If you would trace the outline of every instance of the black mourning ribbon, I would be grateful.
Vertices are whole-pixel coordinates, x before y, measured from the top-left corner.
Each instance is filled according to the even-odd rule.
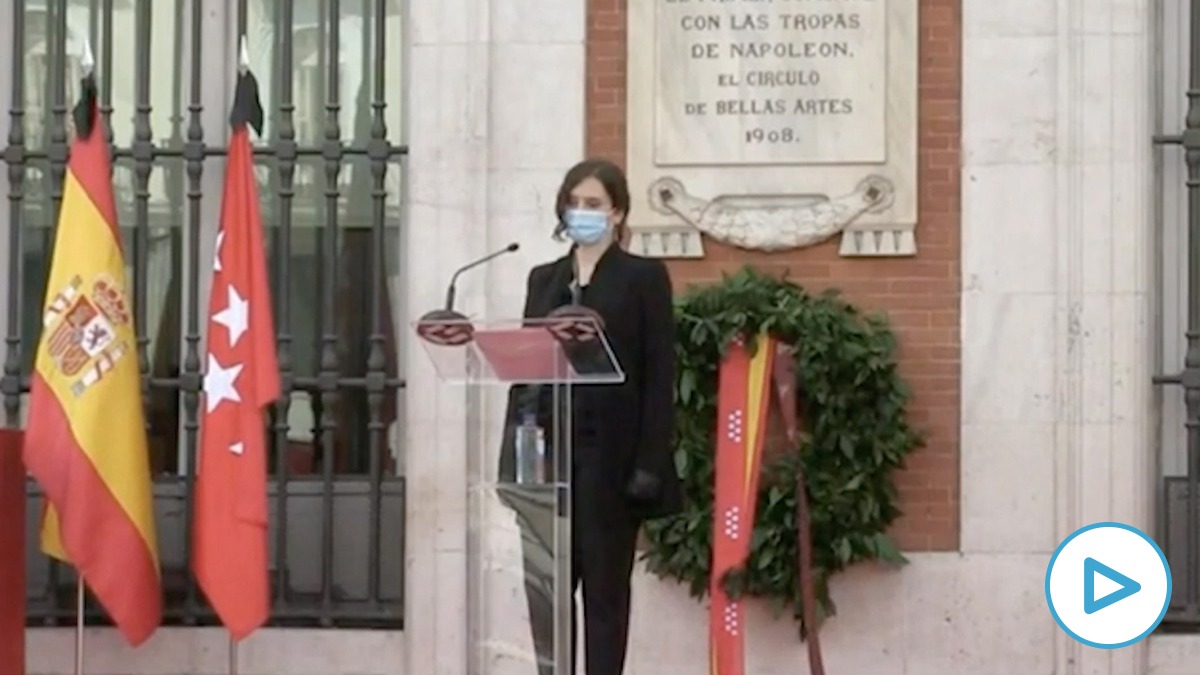
[[[94,75],[90,73],[81,79],[81,95],[73,109],[72,114],[77,137],[85,139],[89,137],[95,126],[98,93]]]
[[[249,70],[239,74],[235,92],[234,101],[230,115],[230,123],[235,129],[247,124],[254,130],[257,135],[261,135],[264,121],[264,112],[260,100],[257,80]]]

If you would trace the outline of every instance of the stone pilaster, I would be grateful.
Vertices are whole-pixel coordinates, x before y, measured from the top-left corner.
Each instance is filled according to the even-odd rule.
[[[408,204],[402,255],[406,322],[441,304],[449,274],[460,265],[515,241],[522,250],[463,276],[458,288],[458,309],[477,318],[514,316],[520,312],[528,267],[560,253],[549,237],[554,221],[554,197],[563,172],[582,157],[584,120],[584,0],[564,0],[548,4],[531,0],[496,4],[481,0],[456,0],[412,5],[410,14],[406,114]],[[466,602],[466,398],[463,389],[440,384],[420,344],[411,338],[405,346],[407,518],[406,547],[406,672],[454,675],[464,672],[467,650],[464,617]]]
[[[1148,0],[1058,0],[1054,2],[992,2],[968,0],[964,4],[963,429],[963,547],[966,552],[1004,555],[1037,554],[1043,566],[1059,541],[1082,524],[1117,519],[1153,532],[1152,494],[1156,479],[1152,400],[1153,336],[1154,155],[1150,142],[1154,104],[1152,5]],[[1109,653],[1081,647],[1050,624],[1055,633],[1055,673],[1144,672],[1144,649],[1136,648]]]

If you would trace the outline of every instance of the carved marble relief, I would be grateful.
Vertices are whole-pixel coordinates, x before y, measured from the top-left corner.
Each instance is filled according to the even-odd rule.
[[[705,199],[688,193],[681,181],[670,177],[660,178],[650,186],[650,204],[657,212],[678,217],[697,230],[719,241],[743,248],[770,252],[811,246],[824,241],[841,232],[865,214],[885,211],[892,204],[894,189],[892,183],[884,177],[872,175],[864,178],[853,192],[833,198],[817,194],[775,195],[726,195]]]
[[[634,201],[629,217],[635,252],[660,257],[703,257],[703,235],[749,250],[780,251],[814,245],[839,235],[842,256],[902,256],[916,254],[916,134],[917,0],[824,0],[819,3],[677,0],[630,0],[628,22],[627,164]]]

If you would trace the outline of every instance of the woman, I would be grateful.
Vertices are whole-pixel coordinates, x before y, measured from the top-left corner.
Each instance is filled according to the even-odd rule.
[[[673,514],[681,508],[681,487],[673,462],[675,360],[672,291],[667,269],[661,261],[632,255],[622,249],[630,203],[627,179],[619,167],[604,159],[591,159],[569,169],[558,192],[556,238],[572,241],[570,252],[558,260],[535,267],[529,274],[524,317],[541,319],[568,305],[581,305],[599,316],[612,351],[625,374],[625,383],[576,386],[572,392],[572,584],[582,588],[586,675],[621,675],[625,661],[630,611],[630,584],[640,524],[647,519]],[[545,587],[546,547],[535,542],[546,537],[515,505],[524,532],[526,581],[532,632],[542,675],[553,673],[553,602]],[[510,393],[508,420],[511,427],[533,405],[541,428],[551,429],[553,395],[548,387],[519,387]],[[501,481],[514,480],[513,445],[506,442],[501,461]]]

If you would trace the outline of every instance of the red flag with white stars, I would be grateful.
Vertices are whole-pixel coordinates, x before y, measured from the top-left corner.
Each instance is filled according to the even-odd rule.
[[[220,223],[216,244],[211,291],[201,415],[194,535],[193,569],[202,591],[235,641],[243,639],[267,621],[269,613],[267,477],[265,408],[281,396],[261,219],[248,126],[261,133],[262,113],[253,76],[246,71],[239,79],[233,112]]]

